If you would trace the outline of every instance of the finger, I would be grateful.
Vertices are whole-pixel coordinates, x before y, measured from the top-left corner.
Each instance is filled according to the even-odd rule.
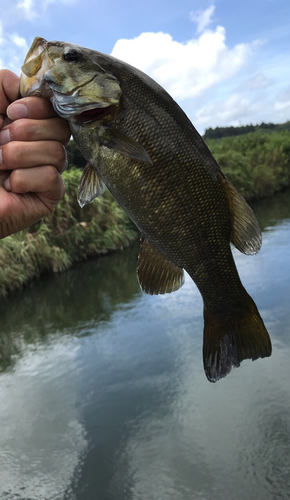
[[[57,116],[57,115],[48,99],[34,96],[35,97],[26,97],[18,100],[9,105],[6,112],[8,117],[13,121],[21,118],[44,119],[53,117]]]
[[[8,70],[1,70],[0,73],[0,115],[4,115],[2,117],[6,114],[6,110],[10,103],[16,100],[18,96],[19,82],[19,77],[10,71]]]
[[[60,118],[56,117],[54,118],[40,120],[28,119],[19,119],[13,122],[8,126],[5,127],[0,133],[0,146],[6,144],[11,141],[36,141],[51,140],[58,141],[65,145],[68,143],[71,133],[67,122]]]
[[[6,190],[17,194],[35,193],[42,196],[42,200],[46,199],[46,203],[51,207],[60,201],[64,195],[65,189],[63,181],[57,170],[52,166],[48,165],[40,167],[24,169],[17,169],[11,172],[10,176],[4,181],[4,186]]]
[[[45,165],[53,165],[59,172],[63,172],[67,165],[67,161],[65,147],[58,141],[36,141],[24,142],[12,141],[0,148],[0,170],[6,170],[23,169]]]

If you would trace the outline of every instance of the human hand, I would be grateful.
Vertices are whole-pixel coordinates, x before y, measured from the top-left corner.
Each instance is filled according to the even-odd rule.
[[[0,238],[24,229],[54,211],[56,205],[64,195],[65,189],[60,173],[66,169],[66,155],[64,146],[70,138],[70,132],[67,122],[57,116],[48,100],[37,97],[28,97],[18,100],[19,77],[7,70],[0,70]]]

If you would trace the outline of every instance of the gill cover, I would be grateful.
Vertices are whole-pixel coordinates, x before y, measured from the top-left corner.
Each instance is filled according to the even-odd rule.
[[[121,98],[121,88],[116,78],[112,74],[105,71],[82,47],[64,42],[48,42],[42,38],[36,37],[26,57],[20,81],[20,92],[22,96],[39,95],[50,98],[54,108],[61,117],[67,119],[93,109],[104,108],[111,106],[118,106]]]

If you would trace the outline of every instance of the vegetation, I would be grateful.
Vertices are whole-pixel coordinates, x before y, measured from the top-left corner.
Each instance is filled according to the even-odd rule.
[[[30,228],[0,241],[0,297],[8,292],[21,287],[31,279],[39,276],[45,272],[59,272],[68,268],[74,263],[89,256],[98,255],[127,246],[137,237],[136,229],[108,191],[91,204],[80,210],[76,196],[82,169],[86,163],[74,142],[70,141],[68,148],[69,164],[76,165],[63,174],[66,186],[66,194],[64,200],[60,202],[54,213]],[[262,124],[249,133],[253,126],[245,127],[208,129],[204,137],[210,149],[226,175],[245,198],[254,199],[265,197],[290,186],[290,121],[282,125]]]
[[[290,121],[286,121],[288,122],[282,124],[264,123],[263,122],[259,125],[250,125],[235,127],[232,126],[228,127],[222,127],[210,128],[206,129],[203,137],[205,140],[212,139],[219,139],[225,137],[230,137],[240,135],[244,135],[258,130],[261,131],[270,131],[268,132],[275,131],[280,132],[286,130],[290,131]]]
[[[31,279],[39,276],[45,272],[59,272],[69,268],[72,264],[89,256],[104,254],[109,251],[120,249],[129,245],[137,236],[136,230],[126,215],[109,193],[105,193],[91,204],[81,209],[78,204],[76,197],[81,171],[73,168],[63,174],[66,186],[66,193],[64,198],[57,207],[55,212],[30,228],[8,237],[0,241],[0,296],[4,296],[8,292],[21,287]]]
[[[272,195],[276,192],[290,186],[290,130],[286,130],[279,132],[274,131],[270,133],[257,130],[255,132],[232,137],[227,137],[217,140],[206,140],[208,146],[227,177],[244,197],[248,199],[255,199],[265,197]]]
[[[76,144],[74,140],[70,140],[67,146],[66,147],[68,162],[69,167],[72,165],[78,168],[84,168],[87,162],[86,161]]]

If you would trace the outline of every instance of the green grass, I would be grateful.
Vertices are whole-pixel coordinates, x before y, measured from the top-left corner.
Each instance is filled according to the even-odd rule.
[[[0,241],[0,296],[23,286],[30,280],[46,272],[62,272],[78,261],[94,255],[99,255],[128,246],[137,236],[137,231],[112,196],[107,191],[91,204],[81,209],[77,202],[77,190],[82,171],[78,169],[72,168],[63,174],[66,186],[66,193],[64,199],[58,205],[54,213],[30,228]],[[256,199],[269,196],[290,186],[290,130],[272,131],[257,130],[248,134],[218,139],[208,139],[207,144],[226,175],[242,195],[248,199]],[[78,158],[72,144],[71,154]]]
[[[290,131],[286,130],[279,132],[266,132],[259,130],[255,132],[232,137],[226,137],[219,139],[207,139],[207,144],[225,174],[231,181],[238,191],[247,199],[257,199],[269,196],[290,186]]]

